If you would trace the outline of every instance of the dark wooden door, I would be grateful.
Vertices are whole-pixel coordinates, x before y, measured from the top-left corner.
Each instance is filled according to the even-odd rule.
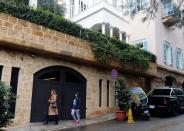
[[[46,120],[46,117],[48,113],[48,100],[50,96],[50,91],[51,89],[55,89],[57,94],[57,103],[59,114],[59,120],[68,120],[72,119],[71,114],[71,108],[72,102],[74,98],[74,94],[78,91],[81,102],[81,118],[85,118],[86,110],[86,79],[77,72],[69,68],[65,67],[61,67],[55,66],[57,67],[49,67],[38,72],[34,74],[33,92],[32,96],[31,117],[31,122],[41,122]]]
[[[58,109],[62,108],[61,107],[61,90],[60,83],[47,81],[38,80],[37,82],[36,80],[35,86],[38,87],[39,85],[39,88],[36,88],[35,93],[33,94],[31,117],[31,122],[38,122],[45,121],[46,119],[46,117],[48,113],[48,107],[49,105],[48,100],[50,96],[50,91],[51,89],[55,89],[57,93],[57,101]],[[61,115],[59,115],[59,119],[61,119]],[[59,114],[61,114],[60,110],[58,110],[59,112]]]
[[[86,100],[85,91],[83,87],[85,87],[81,84],[63,84],[62,96],[61,100],[62,98],[62,106],[61,108],[62,112],[61,116],[62,114],[62,119],[64,120],[68,120],[72,119],[71,114],[71,109],[73,100],[75,97],[75,93],[77,92],[79,93],[79,97],[81,102],[80,112],[81,118],[85,118],[86,106]]]

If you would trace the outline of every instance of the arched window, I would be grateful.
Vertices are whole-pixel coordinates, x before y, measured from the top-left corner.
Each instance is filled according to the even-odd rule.
[[[53,81],[60,81],[60,72],[58,71],[50,71],[52,72],[47,72],[38,77],[38,79],[45,80],[47,80],[50,81],[48,80]]]
[[[71,72],[66,72],[65,75],[65,82],[68,83],[81,83],[82,82],[77,75]]]

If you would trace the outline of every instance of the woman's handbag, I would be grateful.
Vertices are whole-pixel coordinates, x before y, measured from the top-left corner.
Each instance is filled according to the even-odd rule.
[[[54,104],[53,102],[52,107],[52,108],[56,108],[57,107],[55,102]]]

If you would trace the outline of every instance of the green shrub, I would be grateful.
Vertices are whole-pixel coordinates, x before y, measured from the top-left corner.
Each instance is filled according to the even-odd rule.
[[[10,109],[10,103],[14,102],[15,98],[13,94],[11,92],[10,87],[7,86],[4,82],[0,81],[0,127],[3,127],[7,125],[9,121],[12,117],[12,115]]]
[[[29,4],[29,0],[3,0],[1,1],[6,1],[12,3],[16,5],[22,5],[20,6],[24,5],[28,5]]]
[[[54,30],[68,34],[91,42],[92,49],[98,61],[108,61],[112,59],[118,60],[121,63],[129,62],[130,63],[137,67],[142,67],[146,70],[149,66],[149,62],[156,62],[156,56],[153,54],[149,52],[142,50],[137,47],[128,44],[120,41],[118,39],[112,38],[109,37],[98,32],[95,32],[88,29],[86,29],[77,24],[67,20],[60,16],[55,14],[48,11],[44,11],[40,9],[35,10],[25,6],[19,6],[0,0],[0,12],[8,14],[18,18],[23,19],[30,22],[50,28]]]

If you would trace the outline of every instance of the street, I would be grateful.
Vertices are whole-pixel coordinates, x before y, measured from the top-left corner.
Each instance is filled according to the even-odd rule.
[[[121,122],[114,120],[109,121],[101,123],[89,125],[88,126],[76,127],[75,128],[60,130],[63,131],[97,131],[95,130],[102,131],[139,131],[184,131],[184,114],[180,114],[180,115],[174,117],[164,116],[159,117],[157,116],[151,117],[149,121],[137,120],[136,120],[134,124],[128,124],[127,121],[123,122]]]

